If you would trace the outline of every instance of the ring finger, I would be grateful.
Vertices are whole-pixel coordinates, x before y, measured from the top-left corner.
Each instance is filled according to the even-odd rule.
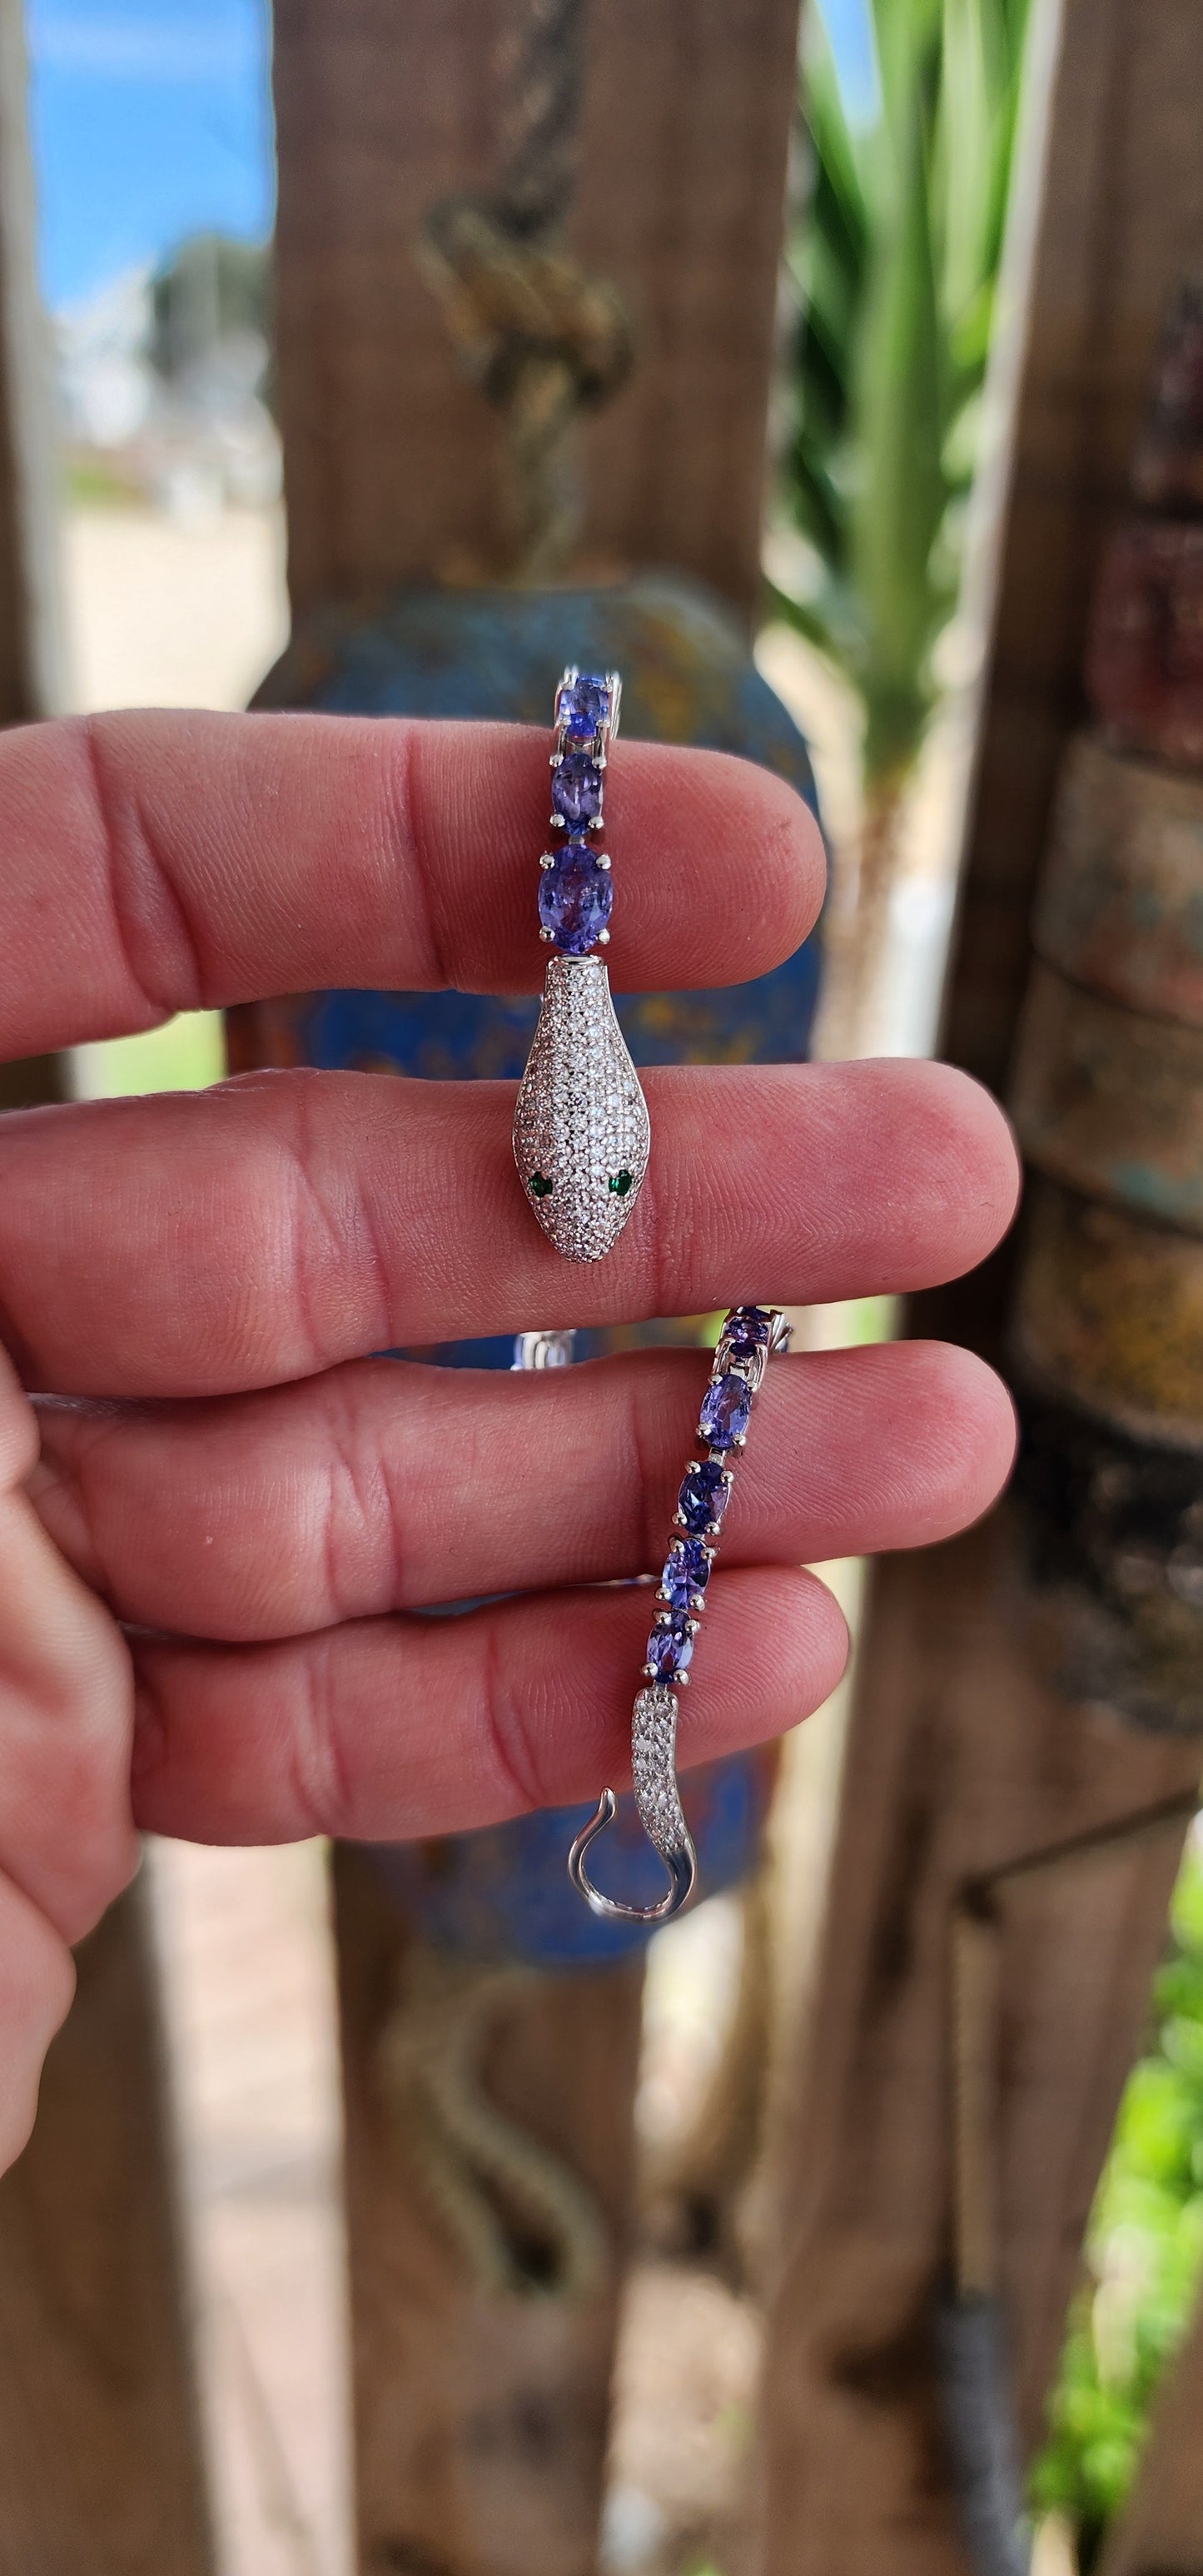
[[[620,1578],[658,1569],[696,1422],[705,1369],[700,1354],[658,1350],[532,1378],[374,1362],[351,1364],[301,1384],[239,1399],[142,1408],[41,1401],[42,1458],[31,1489],[52,1538],[123,1620],[200,1637],[260,1641],[455,1598]],[[796,1563],[935,1540],[972,1519],[991,1502],[1010,1465],[1013,1437],[1010,1401],[990,1371],[970,1354],[940,1345],[916,1343],[797,1357],[769,1371],[724,1542],[724,1563]]]

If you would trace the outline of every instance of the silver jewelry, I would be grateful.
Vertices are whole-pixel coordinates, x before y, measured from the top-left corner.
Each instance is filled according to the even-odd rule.
[[[709,1445],[705,1458],[689,1460],[680,1489],[672,1542],[656,1596],[660,1605],[648,1640],[645,1686],[635,1699],[632,1724],[632,1764],[635,1801],[644,1831],[665,1864],[671,1884],[664,1898],[646,1909],[607,1897],[594,1886],[584,1866],[589,1849],[615,1817],[615,1792],[604,1789],[595,1813],[573,1842],[568,1861],[569,1877],[595,1915],[659,1924],[680,1911],[695,1890],[697,1855],[681,1807],[675,1768],[678,1691],[686,1685],[721,1525],[735,1480],[730,1459],[744,1448],[750,1414],[770,1357],[788,1348],[792,1330],[781,1311],[744,1305],[729,1311],[722,1326],[699,1418],[699,1435]]]
[[[552,823],[560,844],[542,856],[539,896],[541,935],[557,952],[549,961],[540,1017],[518,1095],[513,1134],[515,1161],[530,1205],[544,1233],[565,1257],[583,1263],[599,1259],[612,1249],[631,1214],[646,1172],[651,1138],[646,1101],[613,1009],[605,960],[594,951],[608,944],[613,894],[610,858],[588,838],[601,833],[607,750],[618,730],[621,683],[617,671],[596,677],[569,667],[557,688],[552,769]]]

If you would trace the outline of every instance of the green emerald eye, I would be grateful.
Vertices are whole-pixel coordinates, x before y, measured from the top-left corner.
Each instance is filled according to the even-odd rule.
[[[541,1199],[551,1194],[553,1187],[553,1180],[540,1172],[535,1172],[531,1177],[529,1185],[532,1194],[537,1198]]]
[[[633,1184],[633,1176],[629,1169],[624,1168],[609,1177],[608,1186],[610,1192],[623,1197],[629,1192]]]

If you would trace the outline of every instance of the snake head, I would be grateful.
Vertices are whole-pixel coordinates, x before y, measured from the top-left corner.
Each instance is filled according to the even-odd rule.
[[[541,1228],[563,1257],[582,1262],[596,1261],[612,1249],[628,1221],[646,1173],[651,1129],[641,1086],[614,1011],[605,963],[600,957],[556,955],[549,962],[540,1018],[519,1092],[514,1127],[514,1157],[529,1203]]]

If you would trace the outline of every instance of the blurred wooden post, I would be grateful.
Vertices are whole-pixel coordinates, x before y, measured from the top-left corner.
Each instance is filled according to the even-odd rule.
[[[520,19],[516,0],[276,0],[275,85],[280,160],[276,327],[293,613],[333,597],[490,572],[504,548],[494,412],[464,377],[416,258],[425,214],[453,189],[487,183],[497,160],[499,87],[505,35]],[[589,63],[572,239],[591,272],[614,281],[630,302],[639,335],[638,365],[629,386],[586,433],[589,498],[583,565],[603,576],[655,566],[695,575],[748,612],[757,588],[766,427],[799,0],[595,0],[585,15]]]
[[[153,1961],[141,1892],[131,1891],[79,1951],[77,2001],[49,2056],[34,2137],[18,2164],[0,2183],[0,2576],[206,2576],[211,2566],[174,2209]],[[0,0],[0,725],[57,711],[63,692],[55,526],[56,465],[44,327],[35,285],[32,183],[26,129],[26,81],[20,0]],[[0,1110],[62,1097],[60,1060],[48,1056],[0,1068]]]
[[[381,2040],[415,1940],[354,1852],[337,1861],[361,2566],[373,2574],[587,2576],[595,2563],[616,2294],[627,2238],[640,1977],[629,1968],[534,1980],[510,2017],[503,2063],[491,2077],[534,2140],[590,2185],[611,2232],[615,2281],[593,2302],[481,2298],[431,2209],[382,2093]],[[496,416],[462,372],[417,261],[425,215],[452,191],[487,186],[500,156],[499,105],[505,42],[520,22],[520,0],[276,0],[275,86],[280,163],[277,251],[277,350],[293,610],[396,586],[493,579],[506,551]],[[583,435],[588,496],[583,578],[661,567],[702,578],[746,617],[756,599],[767,415],[798,17],[792,0],[595,0],[586,14],[588,65],[573,242],[590,269],[627,298],[640,338],[631,384]]]
[[[875,1582],[858,1685],[803,2118],[793,2140],[782,2280],[769,2345],[765,2403],[765,2566],[779,2576],[968,2576],[937,2400],[932,2315],[950,2264],[949,1907],[964,1877],[1190,1786],[1198,1774],[1198,1744],[1129,1730],[1102,1711],[1064,1703],[1039,1681],[1026,1650],[1003,1513],[986,1529],[927,1556],[884,1565]],[[1047,0],[1036,26],[1049,74],[1047,148],[1021,355],[991,657],[944,1051],[1001,1092],[1028,968],[1028,922],[1056,769],[1079,710],[1084,625],[1107,517],[1125,504],[1130,453],[1167,302],[1203,243],[1203,0]],[[1172,1836],[1005,1892],[1000,2090],[1002,2273],[1023,2442],[1036,2443],[1092,2192],[1143,2019],[1177,1857]],[[1009,1271],[1005,1256],[982,1278],[920,1305],[913,1325],[994,1349]]]
[[[352,2285],[352,2366],[360,2568],[376,2576],[592,2576],[616,2314],[632,2224],[631,2104],[639,2045],[640,1965],[567,1974],[527,1974],[497,2015],[481,2069],[487,2100],[513,2127],[514,2146],[527,2137],[588,2195],[609,2248],[606,2278],[577,2299],[532,2280],[525,2292],[503,2294],[479,2276],[444,2223],[438,2200],[460,2168],[461,2140],[437,2129],[433,2146],[399,2106],[388,2082],[387,2032],[412,1972],[423,1973],[422,1947],[360,1854],[345,1848],[335,1855],[341,2015],[346,2095],[346,2210]],[[446,1989],[448,2019],[456,2002],[454,1971]],[[432,2188],[431,2153],[441,2169]]]
[[[1148,2443],[1130,2500],[1103,2554],[1101,2576],[1196,2576],[1203,2565],[1203,2313],[1197,2312],[1194,2323],[1157,2396]]]
[[[26,117],[26,68],[21,0],[0,0],[0,722],[13,723],[56,711],[62,701],[62,645],[55,545],[55,454],[49,393],[48,337],[37,294],[34,239],[34,200]]]
[[[212,2566],[172,2184],[172,2160],[154,1968],[143,1893],[137,1888],[117,1905],[78,1953],[79,1987],[72,2013],[49,2054],[34,2139],[0,2190],[0,2576],[183,2576],[209,2576]]]
[[[61,624],[58,602],[53,490],[54,461],[44,323],[35,289],[33,190],[26,119],[26,76],[22,0],[0,0],[0,725],[19,723],[55,710],[61,697]],[[53,1058],[0,1068],[0,1109],[60,1097],[58,1065]]]

